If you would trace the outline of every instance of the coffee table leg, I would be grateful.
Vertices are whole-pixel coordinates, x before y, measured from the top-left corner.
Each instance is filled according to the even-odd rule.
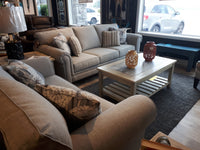
[[[103,76],[102,72],[99,71],[99,93],[100,97],[103,97]]]
[[[170,88],[171,84],[172,77],[174,70],[175,64],[173,64],[169,71],[168,78],[168,83],[169,83],[167,87]]]
[[[130,92],[131,96],[134,95],[136,95],[136,83],[133,83],[131,87],[130,88]]]

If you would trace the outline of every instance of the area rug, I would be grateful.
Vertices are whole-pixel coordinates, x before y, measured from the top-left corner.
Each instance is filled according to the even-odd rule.
[[[192,107],[200,98],[200,91],[196,89],[193,88],[193,78],[188,76],[183,75],[176,73],[173,74],[173,75],[171,87],[169,88],[165,88],[160,91],[154,95],[150,97],[154,102],[157,108],[157,116],[154,122],[146,129],[145,136],[146,139],[150,139],[159,131],[160,131],[168,135],[172,130],[186,114]],[[99,95],[98,90],[98,82],[82,89],[88,91],[97,95]],[[112,82],[111,79],[107,78],[105,79],[104,80],[104,85],[108,84]],[[118,103],[116,101],[108,97],[104,97],[105,99],[110,101],[114,103]],[[167,72],[165,72],[160,75],[167,78]]]

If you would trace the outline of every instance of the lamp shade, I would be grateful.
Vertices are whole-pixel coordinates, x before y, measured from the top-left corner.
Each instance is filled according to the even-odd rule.
[[[0,21],[1,19],[0,28],[0,33],[11,33],[22,32],[27,30],[26,24],[23,11],[22,7],[0,7]]]

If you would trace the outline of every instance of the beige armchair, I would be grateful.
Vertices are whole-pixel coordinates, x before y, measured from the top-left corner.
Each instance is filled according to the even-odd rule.
[[[193,87],[196,88],[197,88],[200,78],[200,61],[198,61],[196,65],[195,74]]]

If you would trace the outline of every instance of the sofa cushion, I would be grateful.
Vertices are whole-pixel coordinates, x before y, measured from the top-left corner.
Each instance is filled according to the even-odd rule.
[[[109,61],[113,59],[119,58],[119,52],[113,49],[107,48],[94,48],[96,49],[92,49],[84,51],[84,53],[85,53],[97,56],[99,57],[100,63],[103,63]]]
[[[0,94],[1,100],[0,111],[1,109],[0,118],[0,128],[3,134],[7,148],[11,150],[33,149],[42,150],[72,150],[72,144],[71,140],[65,120],[59,111],[50,103],[36,92],[28,87],[14,80],[10,80],[5,78],[0,77]]]
[[[72,131],[77,128],[80,127],[88,121],[96,116],[101,112],[100,103],[100,102],[94,99],[90,93],[83,91],[78,91],[68,88],[52,85],[46,85],[46,86],[38,84],[35,89],[42,95],[45,97],[57,107],[61,112],[65,118],[67,122],[69,130],[70,131]]]
[[[74,27],[73,29],[75,33],[81,44],[83,51],[89,49],[94,48],[102,46],[101,45],[99,38],[95,29],[94,26],[87,26],[85,27]]]
[[[129,50],[135,50],[135,46],[134,45],[130,45],[127,44],[118,46],[110,47],[108,48],[114,49],[119,51],[120,57],[125,56]]]
[[[117,31],[103,31],[102,34],[102,47],[105,47],[118,46],[120,45],[120,41],[119,32]]]
[[[119,31],[120,40],[120,44],[125,44],[126,43],[127,33],[127,28],[117,28],[119,29],[113,28],[112,27],[108,29],[110,30],[108,31]]]
[[[8,73],[0,66],[0,76],[3,77],[13,80],[15,79]]]
[[[63,86],[64,87],[73,89],[77,91],[77,90],[81,90],[73,84],[62,78],[56,75],[53,75],[45,78],[45,83],[48,85],[52,85]]]
[[[68,41],[69,37],[70,37],[74,35],[74,33],[72,29],[72,28],[67,27],[67,28],[58,29],[54,30],[39,32],[38,32],[34,34],[34,38],[42,45],[51,45],[52,42],[54,37],[58,35],[60,33],[62,33],[67,39]]]
[[[76,36],[71,36],[69,39],[69,43],[72,50],[72,52],[75,56],[79,56],[81,54],[82,50],[82,48],[79,41]]]
[[[79,57],[73,57],[75,56],[70,57],[72,58],[72,60],[74,71],[75,73],[91,67],[98,66],[98,65],[100,62],[98,56],[88,54],[83,52],[84,53],[81,53]]]
[[[112,27],[118,29],[118,25],[115,23],[113,24],[106,24],[94,25],[95,28],[98,34],[101,44],[102,44],[102,32],[104,31],[108,31],[110,27]]]
[[[21,61],[13,61],[15,62],[11,62],[7,67],[6,65],[6,70],[17,80],[32,88],[37,84],[45,84],[45,81],[43,75],[30,66],[26,64]]]
[[[66,51],[69,55],[71,55],[71,51],[69,45],[67,44],[67,40],[65,36],[61,33],[58,34],[58,35],[53,38],[53,43],[52,41],[53,46],[54,46],[61,49]]]

